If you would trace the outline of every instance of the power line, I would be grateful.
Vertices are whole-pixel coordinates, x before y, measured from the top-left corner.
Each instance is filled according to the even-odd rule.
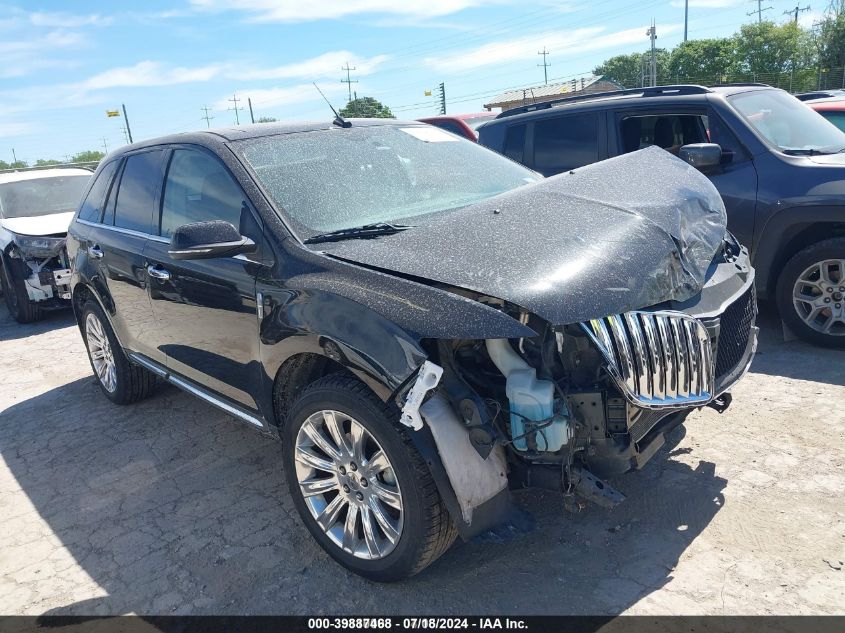
[[[212,109],[208,107],[202,107],[201,110],[204,111],[204,115],[200,119],[205,119],[207,123],[207,127],[210,128],[210,121],[215,118],[214,117],[209,115],[209,111]]]
[[[794,15],[793,20],[796,25],[798,22],[799,12],[811,11],[811,7],[808,5],[802,8],[798,5],[792,10],[788,10],[783,12],[784,15]]]
[[[762,7],[762,0],[750,0],[752,1],[756,1],[758,6],[757,10],[747,13],[748,16],[752,16],[756,13],[758,17],[758,23],[762,23],[762,14],[764,11],[771,10],[772,6]]]
[[[544,45],[544,49],[536,54],[543,56],[543,63],[536,66],[542,66],[544,70],[544,84],[548,86],[548,80],[547,69],[551,64],[548,63],[546,58],[549,53]]]
[[[352,101],[352,89],[351,87],[352,83],[358,83],[358,80],[351,80],[350,72],[357,69],[354,67],[349,67],[349,64],[347,60],[345,67],[340,68],[345,71],[347,75],[346,79],[341,79],[341,83],[347,83],[348,87],[348,101]]]
[[[234,111],[236,119],[236,125],[239,125],[239,113],[238,115],[239,110],[243,110],[244,108],[237,105],[240,100],[237,98],[236,94],[233,94],[233,98],[227,100],[234,103],[233,107],[227,108],[228,111]]]

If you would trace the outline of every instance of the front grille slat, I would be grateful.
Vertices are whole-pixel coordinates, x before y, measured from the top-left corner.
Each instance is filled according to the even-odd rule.
[[[713,369],[710,353],[710,336],[702,322],[681,312],[640,312],[636,311],[595,320],[581,325],[600,348],[607,361],[610,372],[625,394],[637,404],[651,408],[674,407],[707,401],[712,397],[711,377]]]

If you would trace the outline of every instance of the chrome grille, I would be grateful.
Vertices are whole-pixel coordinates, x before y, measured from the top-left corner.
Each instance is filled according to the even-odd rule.
[[[634,311],[619,315],[614,315],[580,324],[596,344],[606,359],[609,371],[626,397],[636,405],[651,408],[681,406],[711,400],[713,391],[713,373],[712,348],[709,334],[701,321],[684,313],[669,311],[648,312]]]

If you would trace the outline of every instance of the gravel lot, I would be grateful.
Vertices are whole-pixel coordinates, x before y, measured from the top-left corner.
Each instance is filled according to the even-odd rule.
[[[772,316],[764,318],[760,350],[750,373],[734,391],[734,405],[722,416],[709,409],[695,413],[644,470],[616,482],[629,499],[614,511],[592,507],[577,515],[566,514],[557,495],[538,492],[519,493],[518,502],[533,518],[534,527],[455,545],[441,560],[415,579],[395,585],[373,585],[344,571],[323,554],[300,523],[286,490],[278,446],[201,402],[165,385],[144,403],[121,409],[99,394],[71,313],[54,313],[38,325],[18,326],[0,309],[0,614],[172,614],[430,613],[845,614],[845,353],[784,341]]]

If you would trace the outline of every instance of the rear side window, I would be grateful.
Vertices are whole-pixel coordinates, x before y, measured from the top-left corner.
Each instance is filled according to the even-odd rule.
[[[504,155],[517,162],[523,163],[524,155],[524,150],[526,134],[526,124],[507,127],[503,150]]]
[[[161,166],[162,150],[155,150],[133,155],[127,158],[117,193],[114,211],[114,226],[146,233],[152,233],[154,206],[161,179]]]
[[[534,125],[534,169],[546,176],[548,176],[596,162],[598,158],[598,133],[597,116],[593,114],[582,114],[536,121]]]
[[[78,217],[81,220],[100,223],[106,195],[119,161],[112,161],[103,167],[82,204]]]
[[[206,153],[192,150],[175,150],[168,170],[163,197],[160,235],[170,237],[176,228],[185,224],[204,221],[219,220],[226,221],[240,229],[241,212],[245,202],[244,194],[220,161]]]

